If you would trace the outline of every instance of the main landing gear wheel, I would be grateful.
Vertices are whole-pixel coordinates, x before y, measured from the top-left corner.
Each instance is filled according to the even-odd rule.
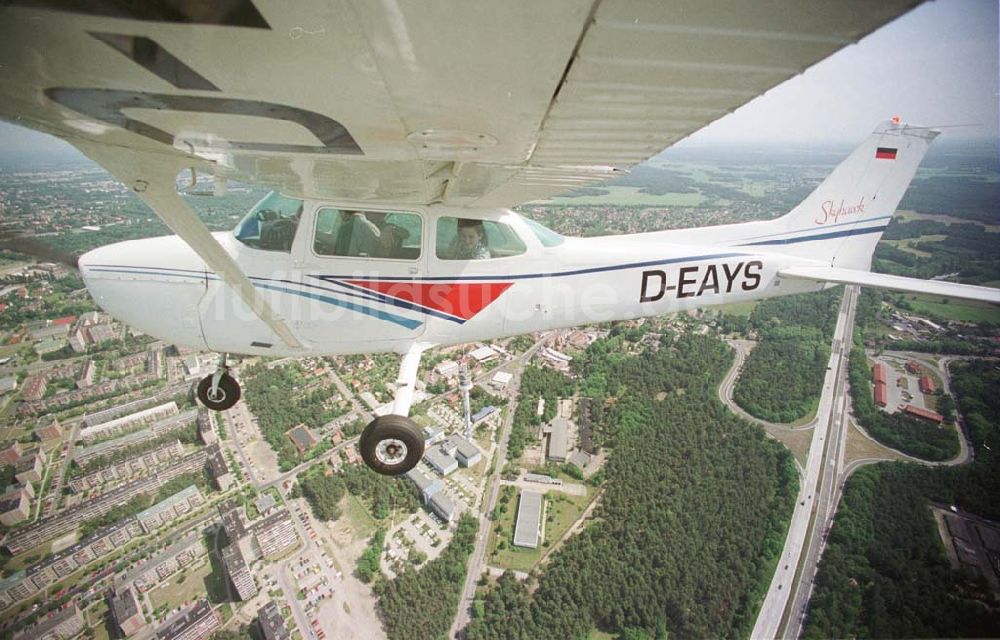
[[[379,474],[393,476],[404,474],[416,466],[424,453],[424,438],[416,424],[408,418],[398,415],[387,415],[376,418],[363,431],[359,441],[361,455],[367,465]]]
[[[227,373],[223,373],[219,379],[217,387],[213,392],[213,374],[202,379],[198,386],[197,393],[198,398],[207,408],[217,411],[223,411],[232,407],[238,402],[241,396],[241,389],[239,383]]]

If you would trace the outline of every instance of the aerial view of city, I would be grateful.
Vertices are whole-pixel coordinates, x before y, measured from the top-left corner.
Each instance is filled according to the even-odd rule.
[[[3,634],[7,637],[308,638],[476,638],[721,636],[990,635],[1000,620],[998,485],[1000,309],[986,304],[845,288],[657,318],[595,325],[433,350],[422,361],[411,415],[427,441],[422,463],[400,478],[377,475],[360,461],[357,436],[372,417],[390,412],[399,355],[365,355],[296,359],[240,358],[233,363],[244,401],[221,413],[200,407],[193,387],[216,367],[217,357],[156,340],[102,313],[71,267],[26,258],[8,249],[2,255],[0,378],[2,409]],[[785,157],[779,151],[750,159],[677,152],[615,183],[524,206],[521,212],[570,235],[601,235],[764,218],[781,212],[764,202],[795,202],[828,171],[837,154]],[[992,284],[1000,280],[996,161],[975,148],[953,146],[927,160],[876,252],[876,270]],[[85,160],[71,157],[6,168],[0,174],[2,224],[67,253],[166,231],[137,198]],[[228,229],[264,192],[236,186],[226,198],[189,198],[211,228]],[[864,602],[885,600],[878,613]]]
[[[1000,638],[1000,86],[997,3],[984,0],[845,2],[770,0],[747,3],[629,0],[470,3],[451,0],[9,1],[0,7],[0,640],[594,640],[912,638]]]

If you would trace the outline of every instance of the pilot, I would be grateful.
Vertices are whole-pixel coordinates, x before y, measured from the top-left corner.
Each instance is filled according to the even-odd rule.
[[[387,222],[385,212],[373,212],[343,211],[343,219],[338,233],[336,255],[390,258],[398,258],[403,242],[408,236],[409,232],[395,224]]]
[[[445,255],[445,259],[462,260],[478,260],[492,258],[487,245],[486,236],[482,221],[471,219],[457,219],[457,234],[450,244]]]

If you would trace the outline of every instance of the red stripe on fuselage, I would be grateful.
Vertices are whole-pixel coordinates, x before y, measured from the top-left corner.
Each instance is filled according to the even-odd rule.
[[[501,296],[513,283],[507,282],[473,283],[430,283],[353,280],[344,280],[345,283],[377,292],[383,295],[415,304],[466,320],[470,319]]]

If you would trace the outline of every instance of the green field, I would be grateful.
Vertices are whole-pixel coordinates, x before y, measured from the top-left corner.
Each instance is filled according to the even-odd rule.
[[[169,580],[166,584],[151,591],[149,596],[154,608],[166,607],[168,611],[198,598],[205,590],[208,583],[213,580],[211,563],[203,560],[201,565],[181,571]]]
[[[557,205],[625,205],[648,206],[683,206],[692,207],[701,205],[706,199],[702,193],[671,193],[660,195],[641,193],[639,188],[633,187],[600,186],[599,188],[608,192],[607,194],[575,197],[555,197],[545,202]]]
[[[921,315],[927,315],[946,320],[973,322],[988,322],[1000,324],[1000,308],[985,302],[954,299],[944,303],[941,297],[921,294],[907,295],[906,300],[912,308],[912,312]]]

